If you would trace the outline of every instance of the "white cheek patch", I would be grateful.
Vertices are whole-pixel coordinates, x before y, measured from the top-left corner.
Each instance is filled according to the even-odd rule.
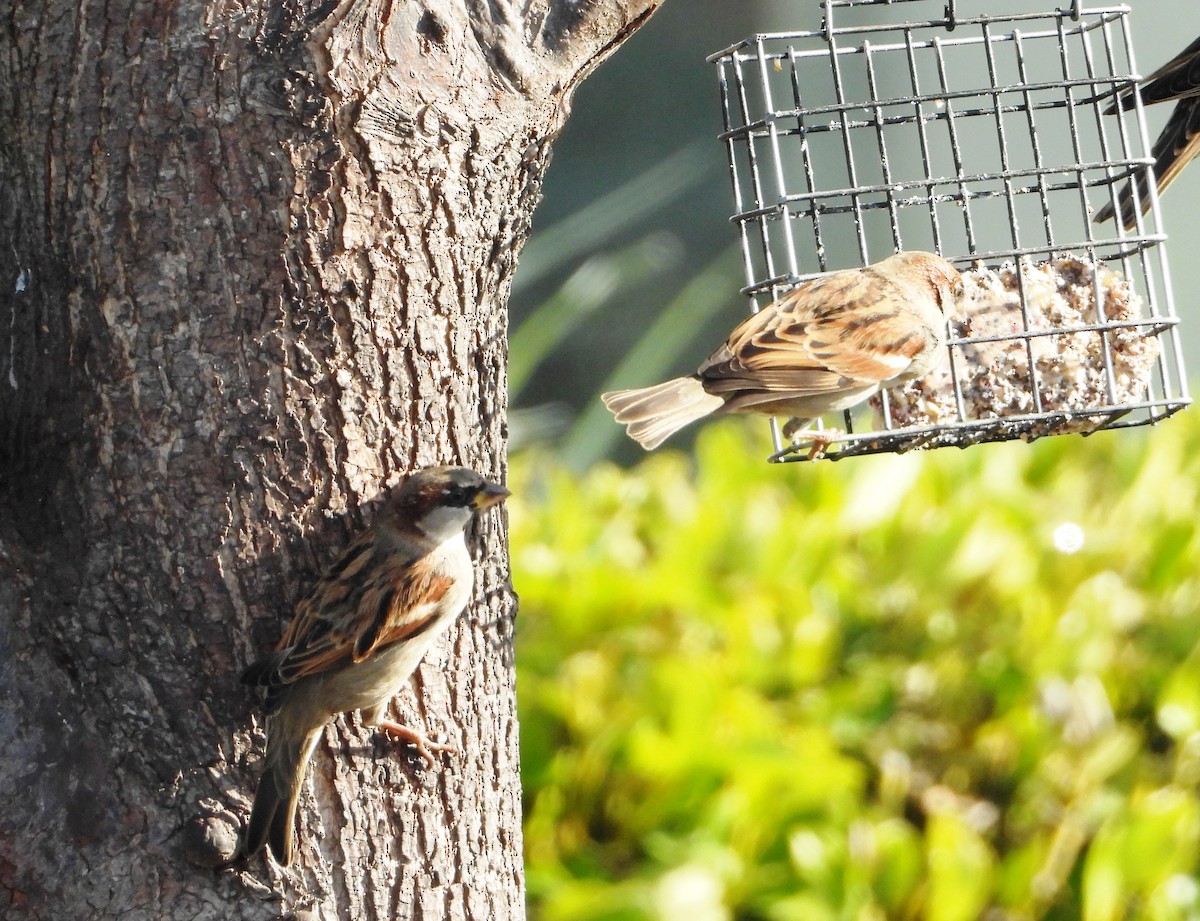
[[[439,506],[425,515],[419,520],[418,525],[426,535],[440,542],[461,533],[470,519],[472,512],[469,508]]]

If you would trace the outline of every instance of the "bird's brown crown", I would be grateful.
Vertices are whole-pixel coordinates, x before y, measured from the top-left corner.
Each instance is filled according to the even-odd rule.
[[[440,466],[422,469],[409,475],[389,496],[380,513],[381,520],[394,526],[405,526],[419,522],[425,516],[439,508],[462,509],[471,512],[489,507],[501,501],[510,494],[506,488],[485,478],[474,470],[457,466]]]

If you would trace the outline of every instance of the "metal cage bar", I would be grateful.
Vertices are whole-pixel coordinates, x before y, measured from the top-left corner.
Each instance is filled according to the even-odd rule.
[[[1066,430],[1085,433],[1157,422],[1190,403],[1158,205],[1150,176],[1149,139],[1141,100],[1120,116],[1102,114],[1114,94],[1137,80],[1127,6],[1036,8],[1037,0],[997,0],[986,14],[964,14],[952,0],[820,0],[820,28],[754,35],[709,57],[719,70],[725,144],[734,192],[734,214],[754,310],[797,283],[821,273],[871,263],[902,249],[932,249],[988,285],[1002,279],[1012,311],[1000,317],[1001,330],[973,328],[971,320],[950,323],[945,376],[953,391],[928,425],[911,415],[911,394],[885,390],[868,405],[845,413],[830,442],[830,457],[1037,437]],[[1024,391],[1000,412],[990,411],[963,384],[979,376],[979,357],[1002,351],[1020,373]],[[1091,223],[1092,210],[1112,200],[1127,181],[1150,189],[1150,211],[1132,229]],[[1071,304],[1081,312],[1049,324],[1042,302],[1052,278],[1072,278]],[[1083,350],[1088,354],[1087,403],[1070,393],[1056,353]],[[773,421],[774,460],[805,460],[808,444],[783,443]],[[1146,381],[1128,382],[1134,355]]]

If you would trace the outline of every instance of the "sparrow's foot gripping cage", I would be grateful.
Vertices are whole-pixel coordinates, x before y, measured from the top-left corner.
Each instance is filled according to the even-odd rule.
[[[1115,91],[1129,87],[1135,76],[1128,7],[1029,9],[1037,0],[997,0],[981,5],[942,0],[822,0],[811,7],[815,30],[756,35],[710,58],[719,67],[729,161],[750,293],[760,307],[812,274],[873,263],[903,249],[937,251],[963,271],[968,295],[960,316],[948,318],[948,360],[930,377],[884,391],[813,441],[786,442],[772,422],[776,461],[900,451],[1149,424],[1189,404],[1157,201],[1131,231],[1092,218],[1130,182],[1142,189],[1149,178],[1148,133],[1140,102],[1123,116],[1105,114]]]

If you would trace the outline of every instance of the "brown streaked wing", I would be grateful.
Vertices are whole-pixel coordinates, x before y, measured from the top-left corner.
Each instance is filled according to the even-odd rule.
[[[393,583],[371,586],[364,592],[360,607],[364,629],[359,635],[354,647],[354,661],[361,661],[377,650],[417,634],[429,626],[440,612],[438,604],[454,584],[449,576],[435,572],[428,566],[417,564],[407,571],[404,578]],[[366,626],[368,612],[372,614],[372,622]]]
[[[377,649],[420,631],[436,613],[436,604],[450,588],[453,580],[427,569],[409,568],[393,580],[375,580],[368,584],[361,579],[344,579],[346,573],[358,574],[377,551],[364,534],[363,546],[353,545],[332,566],[328,574],[298,606],[297,613],[277,648],[278,662],[274,684],[287,684],[341,665],[350,660],[361,661]]]
[[[710,393],[730,391],[725,381],[752,381],[754,388],[827,393],[850,385],[885,381],[905,372],[913,358],[931,345],[931,335],[908,310],[898,311],[891,304],[902,303],[906,293],[884,275],[870,269],[836,273],[795,289],[736,328],[723,348],[718,350],[700,372]]]
[[[845,303],[855,287],[858,271],[836,273],[807,282],[786,294],[737,326],[722,345],[698,371],[710,392],[720,392],[730,389],[720,382],[753,380],[754,385],[789,390],[801,389],[833,390],[838,388],[837,376],[828,376],[826,367],[812,356],[806,331],[809,324],[815,322],[819,314]]]
[[[319,581],[298,604],[295,615],[288,625],[275,648],[275,656],[281,663],[297,651],[322,643],[335,643],[351,627],[349,613],[355,603],[354,596],[361,586],[360,575],[370,564],[375,548],[373,529],[368,529],[352,542],[325,571]]]
[[[883,382],[903,374],[917,357],[938,344],[936,337],[918,318],[914,311],[906,309],[876,313],[857,323],[838,322],[829,324],[839,337],[827,346],[814,344],[814,354],[829,367],[847,376],[863,382]]]

